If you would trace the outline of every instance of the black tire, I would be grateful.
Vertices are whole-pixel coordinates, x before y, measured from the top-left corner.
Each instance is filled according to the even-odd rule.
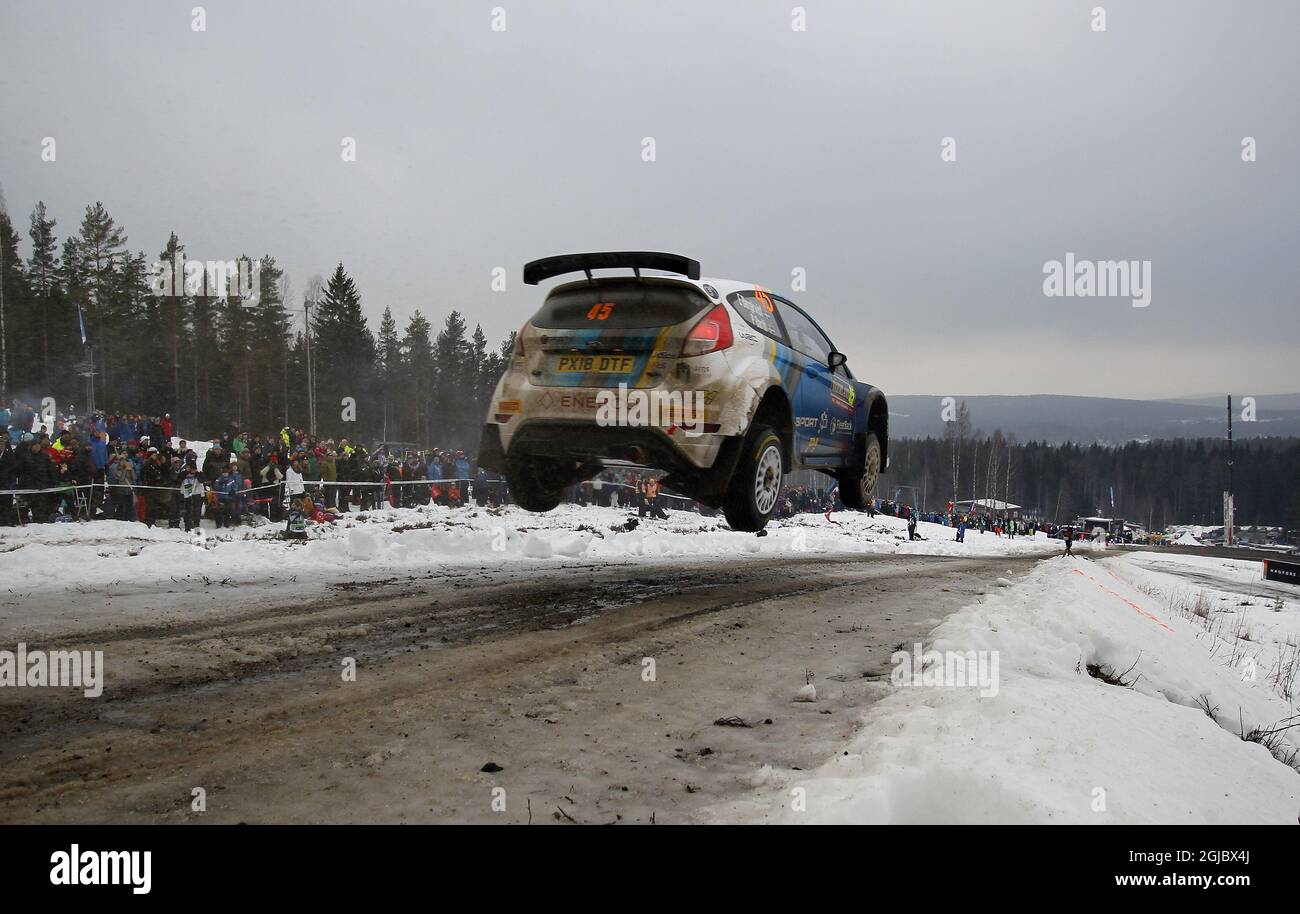
[[[840,496],[846,507],[852,510],[865,510],[871,502],[880,473],[882,451],[879,440],[874,432],[867,432],[862,450],[862,465],[853,472],[843,474],[840,478]]]
[[[725,517],[730,527],[735,531],[757,532],[764,528],[778,506],[784,466],[780,439],[772,429],[759,425],[747,436],[729,484],[723,507]]]
[[[543,481],[548,474],[548,469],[545,465],[529,461],[509,461],[506,474],[508,491],[516,504],[528,511],[542,513],[552,510],[559,505],[563,494],[563,486],[556,488]]]

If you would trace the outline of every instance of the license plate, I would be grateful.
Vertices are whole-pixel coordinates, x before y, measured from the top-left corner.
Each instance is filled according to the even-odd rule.
[[[622,374],[631,372],[635,363],[635,357],[629,356],[581,355],[579,356],[561,356],[557,358],[556,371],[562,373],[599,373]]]

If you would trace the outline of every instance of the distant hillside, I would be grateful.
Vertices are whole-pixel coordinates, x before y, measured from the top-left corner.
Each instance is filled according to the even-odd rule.
[[[1000,427],[1004,434],[1014,434],[1019,442],[1032,441],[1119,444],[1135,440],[1166,438],[1210,438],[1226,436],[1226,403],[1222,400],[1140,400],[1054,395],[956,397],[969,405],[972,428],[987,434]],[[942,437],[944,430],[941,396],[919,395],[890,395],[890,437]],[[1300,402],[1300,395],[1257,396],[1256,422],[1241,422],[1241,406],[1234,397],[1234,437],[1269,437],[1300,436],[1300,408],[1281,408],[1272,404]]]
[[[1300,410],[1300,393],[1282,394],[1254,395],[1256,409],[1273,411]],[[1175,403],[1222,408],[1226,407],[1226,394],[1207,394],[1165,399],[1156,402]],[[1233,395],[1234,406],[1239,403],[1248,392]],[[1241,414],[1238,406],[1237,415]]]

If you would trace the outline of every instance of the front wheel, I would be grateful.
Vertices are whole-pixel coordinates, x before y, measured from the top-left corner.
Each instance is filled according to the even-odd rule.
[[[840,479],[840,496],[846,507],[852,510],[865,510],[871,503],[880,473],[882,452],[879,440],[874,432],[867,432],[863,452],[862,465],[852,472],[842,475]]]
[[[777,507],[784,471],[780,438],[768,427],[758,427],[746,441],[731,480],[723,507],[726,519],[732,530],[755,532],[763,529]]]

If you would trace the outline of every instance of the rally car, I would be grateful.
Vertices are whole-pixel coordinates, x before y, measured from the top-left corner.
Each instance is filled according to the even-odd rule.
[[[530,262],[524,268],[524,283],[533,284],[578,271],[586,278],[557,285],[517,334],[511,360],[490,401],[479,453],[479,466],[505,473],[513,499],[526,510],[547,511],[559,504],[564,489],[616,465],[666,470],[663,486],[723,512],[733,530],[760,531],[777,508],[783,476],[801,468],[815,469],[838,479],[841,498],[848,508],[865,509],[888,457],[888,407],[882,391],[853,377],[842,354],[810,316],[790,300],[753,283],[701,278],[699,262],[677,255],[644,251],[567,254]],[[596,269],[631,269],[634,275],[593,277]],[[641,275],[644,269],[673,275]]]

